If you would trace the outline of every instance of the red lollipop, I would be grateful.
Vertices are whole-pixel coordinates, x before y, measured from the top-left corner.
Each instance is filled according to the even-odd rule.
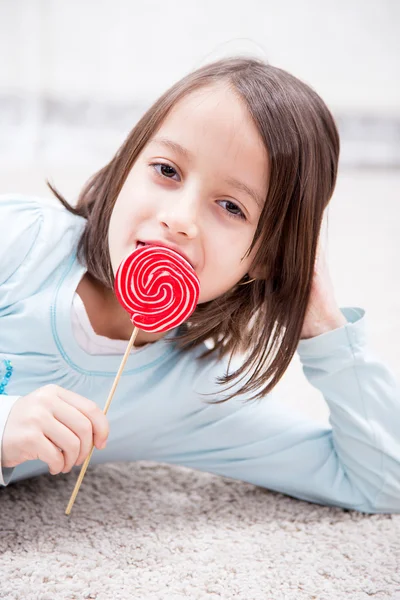
[[[192,314],[197,305],[200,289],[200,282],[192,266],[180,255],[169,248],[158,246],[144,246],[138,248],[127,256],[121,263],[116,274],[114,286],[116,295],[120,303],[131,316],[132,323],[137,327],[148,332],[162,332],[167,331],[181,324]]]
[[[182,257],[174,251],[164,247],[156,246],[145,246],[136,249],[123,260],[117,270],[114,287],[118,300],[131,316],[131,321],[135,326],[103,411],[106,415],[120,377],[134,342],[140,329],[149,332],[162,332],[167,331],[181,324],[192,314],[196,307],[199,295],[200,287],[199,279],[191,265]],[[65,512],[69,516],[95,447],[93,443],[91,451],[84,463]]]

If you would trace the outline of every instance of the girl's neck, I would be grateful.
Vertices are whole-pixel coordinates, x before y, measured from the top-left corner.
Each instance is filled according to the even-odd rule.
[[[109,290],[99,282],[86,272],[79,284],[76,290],[84,305],[90,322],[96,334],[112,339],[129,341],[132,333],[133,327],[128,314],[119,303],[114,293]],[[140,330],[135,340],[134,345],[138,347],[148,343],[154,342],[164,337],[165,333],[148,333]]]

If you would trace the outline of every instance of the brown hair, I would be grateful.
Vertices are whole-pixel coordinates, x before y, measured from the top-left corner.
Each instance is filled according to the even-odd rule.
[[[76,207],[72,206],[49,184],[53,192],[68,210],[88,220],[78,245],[78,258],[85,263],[89,273],[109,289],[113,289],[114,279],[108,248],[108,226],[115,202],[129,172],[139,154],[154,135],[171,109],[184,96],[203,87],[223,83],[243,100],[261,136],[269,157],[269,187],[249,253],[260,239],[259,249],[252,266],[260,277],[247,285],[237,285],[218,298],[198,305],[191,316],[179,330],[180,335],[171,340],[181,348],[192,348],[210,339],[214,346],[206,350],[199,358],[215,353],[220,359],[228,353],[245,352],[245,359],[238,370],[217,378],[218,384],[227,384],[248,373],[252,374],[241,389],[220,402],[228,400],[237,394],[257,392],[250,400],[260,399],[271,391],[283,376],[297,348],[310,295],[317,247],[324,211],[334,191],[339,153],[339,136],[333,117],[319,95],[306,84],[284,70],[272,66],[257,58],[231,57],[208,64],[185,76],[162,95],[141,118],[111,161],[91,178],[80,193]]]

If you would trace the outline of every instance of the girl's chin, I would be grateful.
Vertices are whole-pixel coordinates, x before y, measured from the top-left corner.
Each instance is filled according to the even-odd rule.
[[[200,284],[200,293],[199,297],[198,304],[209,302],[218,298],[227,292],[229,288],[216,291],[214,290],[205,290],[204,288],[203,292]]]

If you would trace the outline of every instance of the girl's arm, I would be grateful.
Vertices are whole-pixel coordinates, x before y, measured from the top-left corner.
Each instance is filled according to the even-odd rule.
[[[344,326],[313,338],[301,340],[297,348],[305,376],[312,385],[321,391],[330,409],[330,427],[321,425],[282,405],[272,394],[259,401],[237,407],[236,398],[227,402],[193,414],[174,441],[173,435],[158,439],[149,459],[169,462],[242,480],[304,500],[319,504],[337,506],[367,513],[400,513],[400,388],[391,371],[376,357],[368,346],[366,338],[364,310],[360,308],[343,308],[342,312],[348,321]]]
[[[1,266],[0,277],[0,354],[4,353],[9,357],[12,353],[12,349],[3,340],[1,334],[1,319],[7,318],[8,308],[18,294],[22,284],[16,280],[20,268],[28,258],[39,238],[43,219],[41,210],[35,198],[25,197],[19,194],[0,195],[0,262]],[[0,486],[6,485],[10,479],[14,469],[1,468],[2,444],[3,433],[10,412],[20,395],[8,395],[0,390]],[[32,274],[28,272],[23,275],[27,281]],[[17,331],[15,335],[21,335]]]
[[[6,468],[2,466],[2,443],[4,430],[10,413],[15,403],[21,396],[16,396],[0,395],[0,486],[4,486],[8,484],[11,478],[14,468]]]

